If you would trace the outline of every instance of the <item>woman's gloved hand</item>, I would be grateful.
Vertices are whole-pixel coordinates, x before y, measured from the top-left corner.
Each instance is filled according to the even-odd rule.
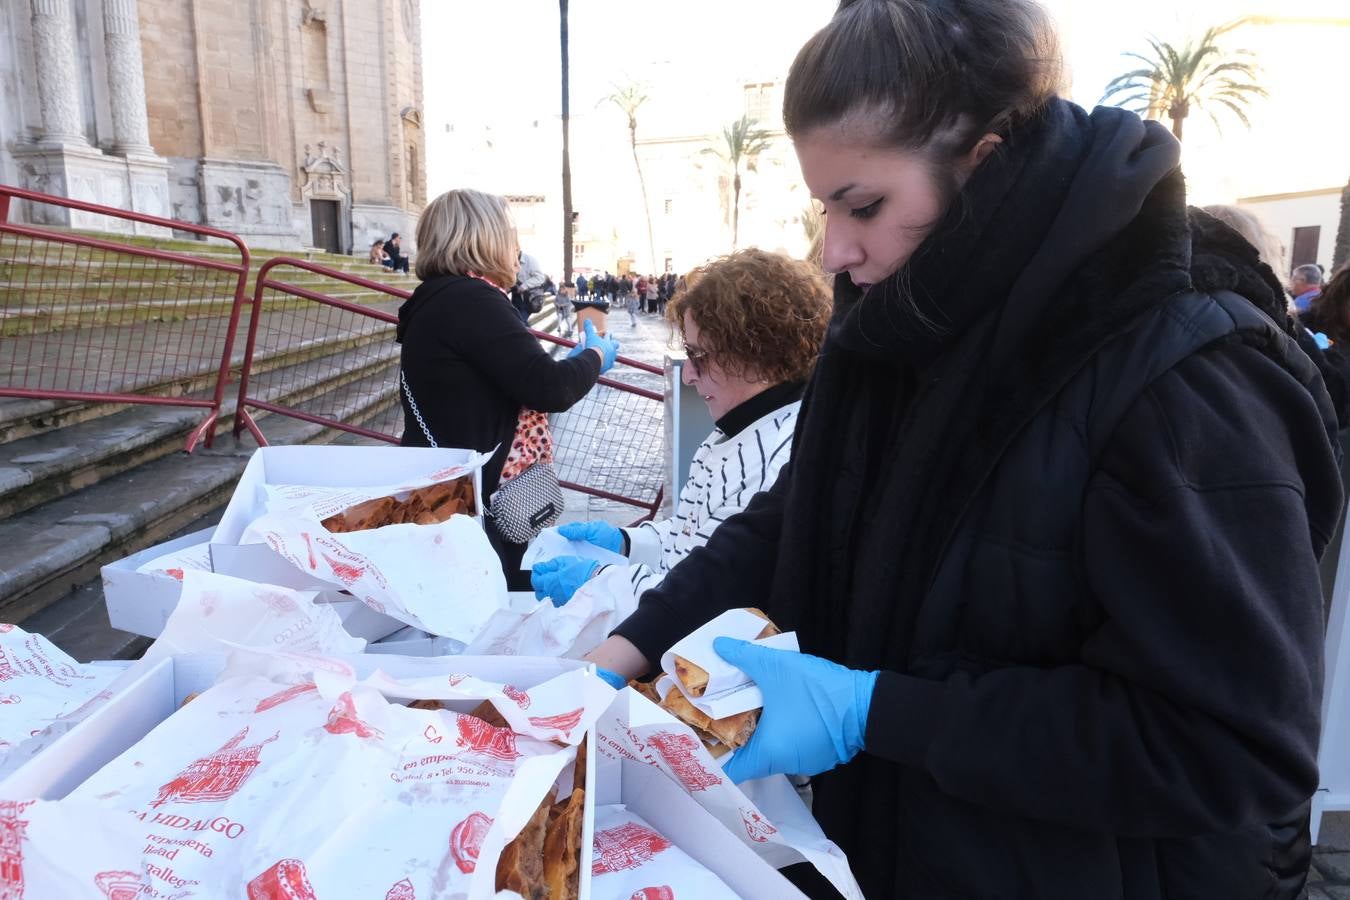
[[[816,775],[850,760],[863,748],[868,712],[878,673],[852,670],[816,656],[759,646],[747,641],[719,637],[712,644],[718,655],[744,672],[759,686],[765,700],[758,726],[749,741],[734,753],[723,769],[735,783],[776,774]]]
[[[620,345],[619,340],[600,336],[591,320],[587,320],[584,324],[584,338],[566,355],[570,358],[578,355],[587,350],[595,350],[602,355],[601,374],[608,372],[614,364]]]
[[[599,677],[616,690],[623,690],[627,683],[625,679],[617,673],[600,666],[596,666],[596,672]]]
[[[621,529],[604,521],[589,521],[585,522],[571,522],[558,527],[558,532],[564,539],[575,541],[584,541],[618,554],[625,554],[625,538]]]
[[[598,562],[571,556],[563,556],[541,562],[534,565],[531,571],[531,584],[538,599],[550,598],[555,607],[560,607],[570,600],[576,590],[592,577],[600,567]]]

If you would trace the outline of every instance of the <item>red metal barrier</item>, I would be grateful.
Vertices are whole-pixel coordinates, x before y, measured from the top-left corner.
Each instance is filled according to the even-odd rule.
[[[236,235],[216,229],[0,185],[0,384],[0,396],[63,401],[169,405],[205,409],[204,419],[189,434],[185,448],[190,451],[200,442],[210,444],[220,412],[249,268],[249,250]],[[30,218],[40,218],[45,207],[62,207],[109,231],[131,230],[130,222],[162,228],[166,237],[174,230],[225,243],[202,246],[203,253],[145,247],[119,242],[116,233],[101,237],[9,221],[15,200],[30,204]],[[220,252],[206,255],[207,246]]]
[[[268,443],[253,411],[282,415],[390,443],[398,443],[404,423],[398,388],[398,347],[394,340],[398,303],[410,296],[409,292],[355,275],[281,256],[267,261],[257,273],[235,420],[235,435],[247,429],[261,446]],[[639,507],[647,518],[655,514],[663,499],[664,455],[658,452],[664,438],[664,400],[661,368],[620,356],[616,365],[583,400],[566,413],[554,415],[555,464],[564,487],[593,496]],[[311,358],[268,375],[274,384],[259,385],[254,361],[279,348],[312,348]],[[339,371],[346,375],[340,390],[300,391],[298,402],[286,398],[300,385],[319,385]],[[355,303],[336,292],[354,289],[381,295],[383,299]],[[317,276],[332,285],[328,292],[292,283],[299,276],[312,282]],[[534,330],[536,338],[569,348],[577,342]]]

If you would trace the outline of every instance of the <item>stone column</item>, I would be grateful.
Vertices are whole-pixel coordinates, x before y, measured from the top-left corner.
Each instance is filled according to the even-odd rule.
[[[104,33],[108,72],[108,85],[114,135],[114,151],[128,155],[153,155],[148,133],[146,96],[136,0],[103,0]]]
[[[50,143],[88,146],[83,131],[79,85],[75,63],[77,51],[73,18],[69,0],[31,0],[32,10],[31,18],[37,81],[43,123],[44,141]]]

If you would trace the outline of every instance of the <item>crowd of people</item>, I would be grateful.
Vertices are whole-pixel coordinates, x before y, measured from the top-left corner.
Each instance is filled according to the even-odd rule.
[[[714,650],[758,684],[764,702],[756,732],[724,765],[737,782],[780,773],[812,780],[814,817],[845,853],[867,896],[909,898],[1211,897],[1294,900],[1308,876],[1310,801],[1316,790],[1325,614],[1318,565],[1342,517],[1339,436],[1346,410],[1343,354],[1350,351],[1350,274],[1303,266],[1282,284],[1276,254],[1232,217],[1188,207],[1177,138],[1123,109],[1084,110],[1059,96],[1061,65],[1054,28],[1033,0],[843,0],[833,19],[798,52],[786,81],[783,117],[808,189],[826,211],[817,264],[747,249],[676,276],[582,275],[561,292],[579,302],[623,303],[630,315],[663,314],[686,345],[685,374],[715,418],[671,519],[625,530],[594,521],[563,525],[564,534],[625,556],[620,567],[565,556],[518,571],[525,539],[559,516],[545,489],[552,451],[547,415],[576,404],[614,362],[619,343],[588,326],[567,359],[553,360],[530,335],[510,295],[532,276],[501,198],[464,189],[434,199],[418,222],[417,289],[399,312],[405,444],[495,450],[482,480],[488,527],[511,584],[563,605],[582,591],[611,591],[630,614],[586,655],[616,687],[655,672],[672,644],[727,610],[752,605],[798,637],[800,653],[718,638]],[[833,895],[810,871],[789,870],[808,896]]]
[[[621,304],[630,315],[630,324],[636,326],[638,314],[664,316],[669,302],[674,293],[678,280],[678,275],[669,272],[659,275],[648,275],[625,273],[616,276],[606,270],[587,277],[583,274],[578,275],[575,280],[577,299],[582,302],[592,299],[603,300],[611,304]]]

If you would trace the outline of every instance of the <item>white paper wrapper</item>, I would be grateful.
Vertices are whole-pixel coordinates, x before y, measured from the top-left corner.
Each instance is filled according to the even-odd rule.
[[[624,556],[586,541],[569,540],[563,537],[556,527],[543,529],[529,544],[522,558],[521,569],[525,571],[531,570],[536,563],[562,556],[572,556],[596,561],[604,565],[627,565],[629,560]]]
[[[191,898],[467,897],[472,900],[494,896],[496,859],[575,758],[575,746],[558,746],[546,737],[578,738],[615,693],[584,669],[566,673],[567,684],[538,684],[528,693],[529,710],[548,724],[524,723],[534,736],[518,735],[454,712],[413,710],[385,698],[451,694],[464,700],[485,697],[520,709],[510,687],[453,675],[425,685],[379,676],[358,683],[341,660],[311,661],[313,680],[297,679],[299,658],[243,653],[232,662],[229,677],[208,689],[63,801],[0,805],[0,827],[22,841],[7,860],[21,867],[28,896],[104,899],[114,881],[132,896]],[[569,696],[567,711],[552,704],[564,692]],[[575,682],[574,676],[597,683],[599,692]],[[232,674],[267,667],[273,675]]]
[[[654,766],[681,785],[692,798],[769,864],[777,868],[797,862],[808,861],[847,898],[861,900],[862,894],[840,849],[822,833],[783,775],[747,784],[745,791],[730,781],[691,729],[632,689],[624,689],[598,722],[597,752],[611,759],[626,759]],[[774,799],[774,819],[746,794]]]
[[[142,658],[142,665],[169,656],[196,653],[221,653],[238,646],[314,654],[361,653],[367,642],[351,636],[342,628],[341,619],[328,603],[315,603],[316,592],[293,590],[213,573],[188,570],[184,575],[181,597],[159,637]]]
[[[620,804],[597,806],[595,814],[592,872],[592,897],[596,900],[673,900],[677,897],[706,898],[733,898],[737,895],[716,875],[701,865],[646,822]]]
[[[254,522],[244,531],[240,544],[264,543],[301,571],[349,593],[376,611],[431,633],[468,643],[506,601],[506,584],[499,560],[478,522],[459,514],[442,523],[431,525],[398,525],[337,535],[331,534],[314,519],[293,511],[267,514]]]
[[[471,473],[491,458],[492,453],[479,453],[463,464],[415,476],[391,485],[343,487],[285,484],[262,484],[263,503],[266,513],[290,512],[312,520],[319,521],[360,503],[380,497],[393,496],[402,499],[407,492],[444,481],[450,481]]]
[[[566,604],[556,608],[549,600],[539,601],[531,594],[510,594],[510,607],[496,611],[464,652],[470,655],[546,656],[579,659],[600,644],[616,626],[635,611],[638,599],[630,592],[607,590],[604,585],[606,575],[620,570],[610,569],[580,588]]]
[[[212,570],[209,546],[209,541],[163,555],[141,565],[135,571],[141,574],[160,574],[167,575],[181,581],[186,571],[204,571],[208,572]]]
[[[106,689],[123,671],[116,667],[79,664],[41,635],[30,633],[14,625],[0,624],[0,779],[47,746],[110,696]]]
[[[745,673],[724,660],[713,650],[713,640],[723,636],[755,642],[764,646],[794,651],[799,649],[795,634],[790,632],[755,640],[766,624],[765,620],[743,609],[734,609],[723,613],[678,642],[662,656],[661,663],[663,670],[693,705],[715,719],[737,714],[764,706],[762,694]],[[702,697],[691,696],[676,676],[675,658],[676,654],[702,667],[709,673],[708,686]]]

